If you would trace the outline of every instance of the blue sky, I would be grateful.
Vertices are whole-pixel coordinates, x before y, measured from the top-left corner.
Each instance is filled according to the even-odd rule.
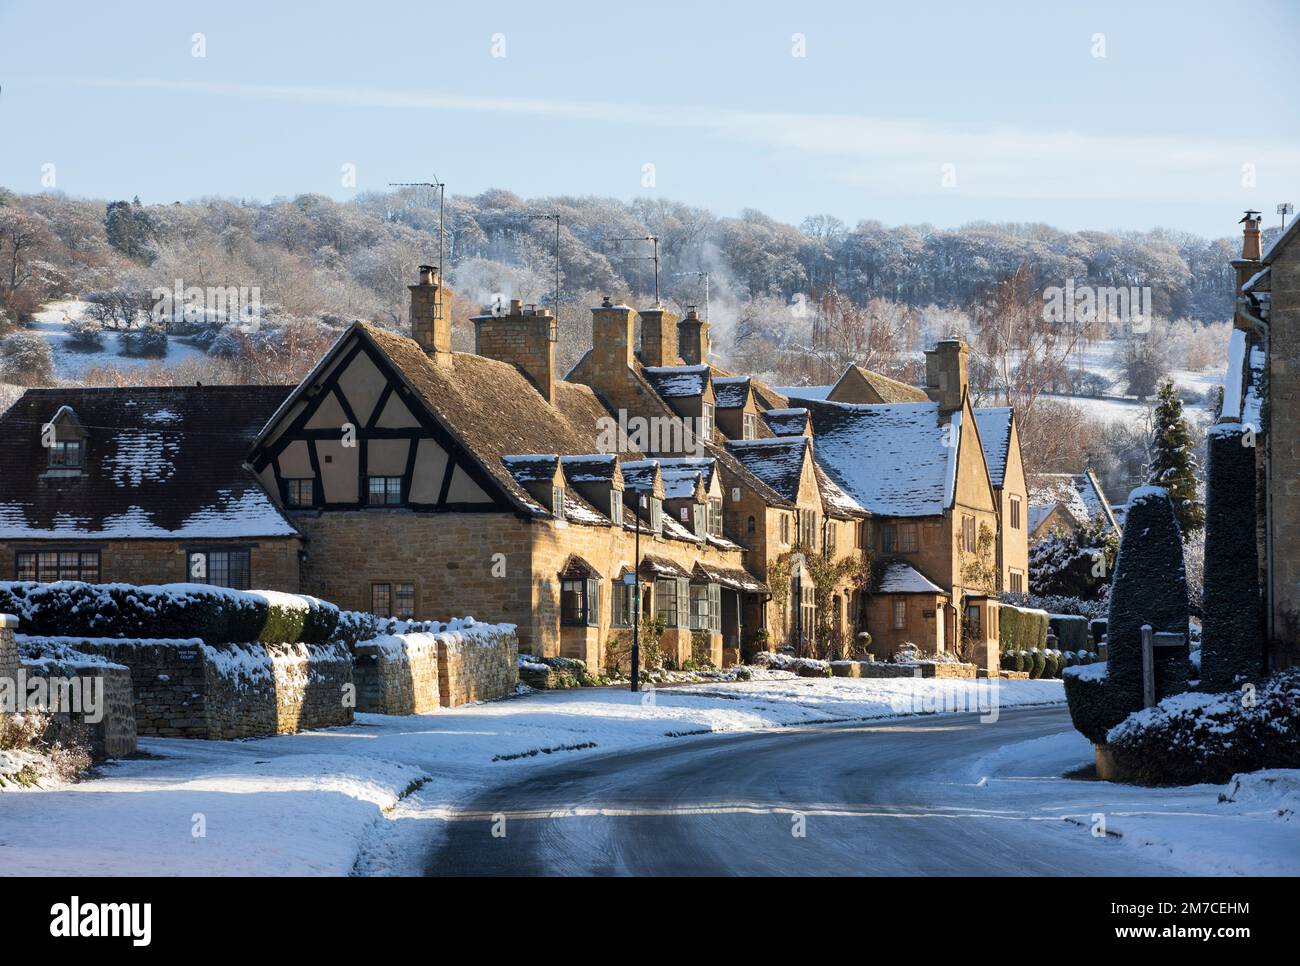
[[[311,4],[146,2],[62,3],[4,0],[0,7],[0,185],[22,192],[42,190],[43,165],[67,194],[164,202],[214,195],[259,198],[315,192],[341,199],[397,181],[445,180],[454,195],[502,187],[523,195],[665,196],[733,215],[750,206],[787,221],[826,211],[850,223],[863,219],[951,226],[974,220],[1047,222],[1066,228],[1173,228],[1213,235],[1233,234],[1242,207],[1262,208],[1273,225],[1277,201],[1300,201],[1299,3],[1210,3],[790,3],[315,3]],[[343,184],[343,165],[355,165],[356,188]],[[206,56],[193,56],[194,34],[204,37]],[[653,165],[654,186],[642,185],[647,165]]]

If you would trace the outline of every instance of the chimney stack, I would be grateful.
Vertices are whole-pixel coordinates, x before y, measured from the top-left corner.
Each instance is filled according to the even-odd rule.
[[[661,306],[651,309],[641,310],[639,314],[641,321],[641,348],[640,355],[643,366],[673,366],[678,364],[676,330],[677,318],[675,314]]]
[[[930,399],[939,403],[941,416],[946,416],[960,409],[968,386],[968,366],[969,346],[958,338],[939,341],[933,349],[925,351],[926,365],[926,383],[925,390]]]
[[[1247,210],[1239,223],[1243,225],[1243,241],[1242,258],[1230,261],[1236,273],[1236,290],[1234,294],[1234,303],[1241,295],[1242,288],[1262,267],[1261,212],[1254,210]],[[1234,315],[1234,327],[1249,332],[1253,330],[1253,323],[1240,309],[1236,309]]]
[[[709,323],[699,316],[696,306],[690,305],[685,318],[678,322],[678,351],[683,362],[688,365],[699,365],[708,364],[710,349]]]
[[[549,403],[554,403],[556,319],[549,310],[535,305],[526,305],[519,299],[511,299],[508,314],[498,315],[490,313],[480,314],[472,319],[475,326],[475,354],[511,364],[518,367]]]
[[[605,296],[601,306],[592,308],[592,325],[593,347],[589,358],[597,381],[592,384],[603,385],[611,378],[620,386],[633,363],[634,310],[625,305],[612,305],[609,296]]]
[[[444,292],[437,268],[425,264],[418,267],[419,283],[407,287],[411,290],[410,316],[412,336],[425,352],[439,365],[452,366],[451,325],[450,316],[444,303]]]

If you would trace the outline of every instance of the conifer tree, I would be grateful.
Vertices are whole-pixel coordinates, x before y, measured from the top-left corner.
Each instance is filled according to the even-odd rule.
[[[1148,476],[1149,484],[1163,488],[1168,492],[1180,530],[1184,537],[1204,525],[1205,513],[1203,504],[1197,497],[1197,463],[1189,425],[1184,415],[1182,401],[1172,380],[1167,380],[1159,386]]]

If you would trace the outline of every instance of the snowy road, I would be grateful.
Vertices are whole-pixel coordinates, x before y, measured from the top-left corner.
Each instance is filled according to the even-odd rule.
[[[851,725],[805,726],[771,732],[700,739],[638,751],[592,756],[531,772],[479,795],[453,817],[428,869],[433,874],[743,874],[922,874],[1177,875],[1178,871],[1109,837],[1095,837],[1086,829],[1093,809],[1105,811],[1112,786],[1064,779],[1029,762],[999,760],[998,749],[1070,730],[1065,708],[1005,710],[997,724],[981,724],[977,715],[940,716]]]

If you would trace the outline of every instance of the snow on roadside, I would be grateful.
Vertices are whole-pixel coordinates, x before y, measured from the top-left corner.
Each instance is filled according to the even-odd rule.
[[[638,695],[616,688],[549,692],[407,717],[359,714],[352,726],[241,742],[143,739],[140,749],[152,757],[110,763],[92,780],[55,790],[0,794],[0,874],[323,874],[417,872],[433,838],[432,819],[496,781],[565,756],[639,748],[712,732],[735,732],[839,719],[852,720],[953,708],[987,708],[990,691],[987,682],[925,679],[795,679],[661,688]],[[1000,707],[1063,701],[1060,681],[997,682]],[[196,815],[204,816],[206,836],[192,836]]]
[[[1197,875],[1300,875],[1300,841],[1293,813],[1300,801],[1300,770],[1275,770],[1239,777],[1227,786],[1199,785],[1165,788],[1150,788],[1062,777],[1093,763],[1092,745],[1073,730],[1004,746],[996,752],[971,761],[963,778],[997,794],[1000,804],[1045,817],[1058,817],[1077,826],[1077,836],[1088,837],[1102,815],[1106,832],[1127,846],[1149,855],[1153,861]]]

